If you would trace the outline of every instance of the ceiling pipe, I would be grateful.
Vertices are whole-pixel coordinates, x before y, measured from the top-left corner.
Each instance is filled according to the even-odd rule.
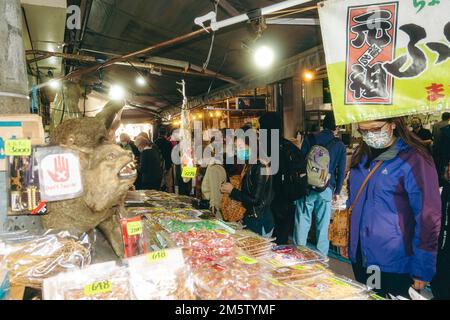
[[[148,61],[152,61],[155,63],[139,62],[131,62],[134,67],[145,69],[160,69],[164,71],[201,77],[209,77],[207,78],[215,77],[226,82],[233,84],[238,84],[240,83],[231,77],[206,69],[204,70],[200,67],[189,63],[189,62],[175,60],[157,57],[151,57],[145,60]],[[94,57],[92,56],[55,52],[51,52],[39,50],[29,50],[25,53],[28,55],[41,55],[28,61],[30,63],[46,59],[53,56],[62,58],[68,60],[72,60],[90,63],[96,63],[100,62]],[[130,62],[124,62],[118,61],[113,64],[131,67]]]
[[[93,66],[74,71],[61,79],[79,80],[82,75],[96,71],[101,68],[105,68],[112,65],[116,62],[123,62],[135,57],[145,55],[162,48],[168,47],[176,44],[190,40],[212,30],[215,31],[232,25],[250,20],[258,16],[262,16],[303,4],[312,1],[310,0],[288,0],[275,4],[227,19],[219,22],[211,21],[211,25],[208,27],[204,27],[200,29],[151,46],[122,56],[112,58],[101,64],[97,64]]]

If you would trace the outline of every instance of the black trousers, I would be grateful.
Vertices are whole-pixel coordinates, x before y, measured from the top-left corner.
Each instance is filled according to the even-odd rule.
[[[436,274],[431,284],[434,297],[440,300],[450,300],[450,185],[446,184],[443,189],[442,196],[442,216],[441,229],[439,241],[439,247],[437,261],[437,267]]]
[[[290,202],[276,199],[272,202],[271,209],[274,220],[274,231],[273,235],[276,239],[275,242],[279,245],[283,245],[288,243],[289,236],[292,236],[294,227],[295,219],[295,206],[294,202]]]
[[[390,273],[384,272],[380,272],[380,289],[374,289],[375,292],[382,297],[389,298],[389,293],[395,296],[402,296],[409,299],[409,295],[408,291],[413,283],[413,281],[409,274]],[[374,273],[367,273],[367,269],[363,266],[361,249],[358,245],[357,262],[352,264],[354,274],[357,281],[363,284],[367,284],[367,279]]]

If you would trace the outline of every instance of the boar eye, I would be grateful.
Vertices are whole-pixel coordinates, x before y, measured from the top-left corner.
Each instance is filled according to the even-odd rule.
[[[117,158],[117,155],[114,153],[109,153],[106,157],[107,160],[113,160]]]

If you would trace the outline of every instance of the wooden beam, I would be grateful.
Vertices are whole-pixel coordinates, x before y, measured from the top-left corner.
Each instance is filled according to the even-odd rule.
[[[228,15],[232,17],[240,15],[240,12],[236,9],[226,0],[220,0],[218,3],[218,4]]]

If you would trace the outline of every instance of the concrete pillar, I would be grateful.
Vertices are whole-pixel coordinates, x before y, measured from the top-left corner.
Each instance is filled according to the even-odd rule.
[[[0,0],[0,113],[29,113],[30,103],[28,99],[28,87],[26,63],[24,47],[22,36],[22,20],[21,5],[19,0]]]
[[[0,0],[0,114],[9,114],[13,113],[17,114],[30,112],[30,103],[28,99],[28,86],[26,64],[24,46],[22,36],[22,20],[21,5],[19,0]],[[0,231],[2,230],[7,220],[7,192],[6,187],[8,178],[6,172],[0,171]]]

